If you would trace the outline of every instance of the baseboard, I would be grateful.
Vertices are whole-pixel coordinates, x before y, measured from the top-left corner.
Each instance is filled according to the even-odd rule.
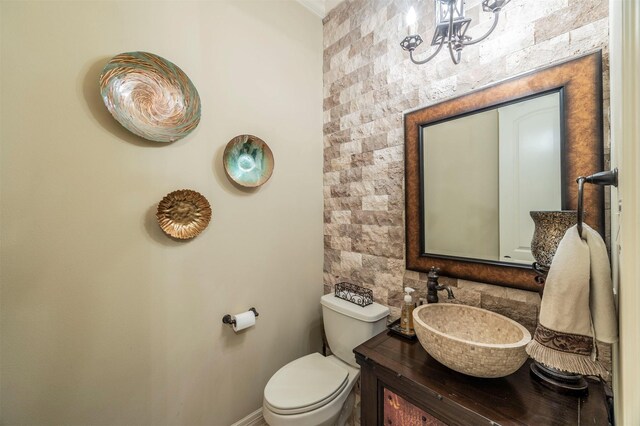
[[[233,424],[230,426],[252,426],[256,425],[266,424],[262,415],[262,408],[260,408]]]

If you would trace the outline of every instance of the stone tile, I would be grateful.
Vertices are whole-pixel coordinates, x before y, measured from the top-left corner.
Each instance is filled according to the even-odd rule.
[[[347,231],[347,225],[343,224],[325,223],[324,226],[324,235],[336,236],[345,235]]]
[[[362,197],[336,197],[326,198],[325,196],[325,208],[331,210],[335,209],[336,210],[358,210],[362,209]]]
[[[405,279],[408,279],[418,281],[420,278],[419,272],[416,271],[406,270],[404,275]]]
[[[599,20],[575,29],[569,33],[570,43],[571,50],[591,50],[601,47],[607,43],[609,32],[609,20],[607,16]]]
[[[342,197],[346,197],[350,196],[349,187],[349,185],[345,184],[340,184],[338,185],[333,185],[328,188],[330,197],[335,198]],[[325,194],[326,196],[326,192],[325,190]]]
[[[373,240],[377,240],[381,241],[389,239],[389,226],[369,225],[362,225],[362,235],[364,238],[368,238]]]
[[[403,306],[404,298],[404,292],[401,290],[389,290],[388,295],[388,302],[389,306],[390,306],[401,309],[402,304]]]
[[[323,182],[325,186],[328,186],[337,184],[341,183],[341,177],[340,172],[335,171],[337,172],[325,172]]]
[[[362,197],[362,206],[363,210],[368,211],[383,211],[388,210],[388,203],[389,195],[372,195],[370,196],[366,196]]]
[[[539,292],[534,292],[517,289],[511,288],[506,288],[506,298],[519,302],[522,302],[530,305],[534,305],[539,307],[541,299]]]
[[[343,129],[343,130],[330,134],[325,134],[325,142],[327,142],[331,145],[336,144],[343,143],[347,142],[351,140],[351,129]]]
[[[489,294],[482,294],[481,299],[481,307],[488,310],[498,313],[514,320],[520,323],[532,333],[534,332],[537,322],[538,310],[538,306],[529,304],[525,302],[521,302],[510,299],[499,297]]]
[[[369,181],[373,181],[377,179],[382,179],[389,178],[388,168],[388,164],[376,164],[378,165],[364,166],[361,168],[362,172],[362,180]]]
[[[344,170],[339,172],[339,179],[340,183],[346,183],[357,182],[362,181],[362,167],[357,167],[350,169]]]
[[[389,272],[400,275],[404,274],[405,267],[405,263],[404,259],[387,259],[387,263]]]
[[[340,146],[331,146],[324,149],[324,156],[325,160],[327,159],[331,159],[340,157]]]
[[[347,33],[332,44],[324,49],[324,53],[323,62],[330,62],[331,57],[335,55],[341,51],[350,47],[354,43],[361,39],[361,33],[360,28],[354,28]],[[342,27],[342,32],[345,32],[346,27]],[[329,70],[326,68],[325,72]],[[373,42],[373,39],[370,41]]]
[[[369,33],[358,40],[352,43],[349,47],[349,51],[348,56],[350,59],[357,55],[360,55],[362,51],[373,46],[374,45],[373,40],[373,33],[369,32]]]
[[[352,212],[349,210],[335,210],[329,212],[330,216],[330,223],[345,224],[351,223],[351,218]]]
[[[353,223],[360,224],[368,224],[370,225],[374,224],[381,225],[392,225],[399,226],[403,224],[403,212],[396,211],[392,212],[386,211],[362,211],[356,210],[352,211]]]
[[[349,196],[363,196],[375,193],[375,183],[368,181],[361,181],[359,182],[354,182],[349,184]]]
[[[373,64],[369,64],[359,68],[340,78],[333,82],[330,87],[330,93],[333,93],[341,91],[373,75]]]
[[[376,286],[380,286],[385,288],[389,290],[397,289],[397,288],[402,286],[402,276],[398,276],[393,274],[385,273],[380,273],[375,275],[374,279],[374,283]]]
[[[373,152],[362,152],[364,153],[352,154],[350,160],[351,158],[350,164],[351,168],[356,167],[362,167],[373,164]]]
[[[387,271],[389,268],[388,261],[390,260],[385,257],[375,256],[364,254],[362,258],[363,268],[378,272]]]
[[[386,241],[377,241],[363,238],[361,239],[352,240],[353,249],[358,252],[364,254],[368,254],[376,256],[381,256],[400,259],[404,256],[404,244],[400,243],[393,243]]]
[[[377,135],[365,138],[361,140],[362,151],[365,152],[379,150],[387,147],[387,133],[382,133]]]
[[[466,288],[457,288],[453,289],[454,295],[454,299],[448,299],[446,291],[441,291],[438,295],[439,299],[439,303],[453,303],[466,305],[470,306],[481,307],[481,295],[479,292]]]
[[[459,279],[457,284],[458,288],[471,289],[485,294],[489,294],[498,297],[502,298],[506,298],[507,288],[505,287],[481,283]]]
[[[376,195],[398,195],[402,196],[403,185],[402,181],[393,180],[389,179],[374,180],[374,191]]]
[[[362,254],[358,253],[350,252],[346,251],[342,251],[340,256],[341,258],[341,265],[344,270],[358,269],[362,267]]]
[[[330,236],[330,242],[329,246],[331,249],[345,251],[350,251],[353,249],[352,244],[352,239],[349,237],[334,236]],[[324,237],[327,238],[327,236]]]
[[[405,232],[404,227],[400,226],[391,226],[389,227],[388,228],[388,232],[389,240],[392,241],[398,242],[402,242],[404,243]]]
[[[324,124],[323,129],[323,133],[328,134],[333,133],[338,131],[341,130],[340,123],[339,119],[334,121],[331,121]]]
[[[459,284],[461,280],[454,278],[444,276],[440,276],[438,282],[442,285],[447,285],[451,287],[460,287]],[[420,278],[425,280],[423,281],[427,281],[427,277],[422,278],[422,274]],[[469,289],[472,290],[474,289]]]
[[[572,1],[569,7],[558,10],[535,21],[535,43],[539,43],[557,36],[571,30],[595,21],[608,17],[608,0],[581,0],[579,1]]]

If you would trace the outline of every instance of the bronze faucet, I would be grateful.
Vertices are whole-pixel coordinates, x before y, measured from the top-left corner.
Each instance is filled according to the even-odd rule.
[[[446,290],[448,294],[448,299],[453,299],[454,297],[452,289],[447,285],[439,285],[438,281],[440,269],[433,266],[428,273],[427,292],[427,303],[438,303],[438,291]]]

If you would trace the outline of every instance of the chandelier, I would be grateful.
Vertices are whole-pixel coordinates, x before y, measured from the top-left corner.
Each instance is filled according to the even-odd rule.
[[[407,15],[407,23],[410,29],[410,34],[400,44],[405,51],[409,51],[411,61],[416,64],[424,64],[435,57],[446,43],[452,60],[456,64],[460,63],[462,49],[466,46],[478,43],[488,37],[497,26],[500,11],[511,0],[482,0],[482,11],[494,13],[493,25],[485,34],[475,39],[466,35],[471,19],[464,16],[465,0],[435,0],[435,22],[436,26],[431,45],[437,47],[433,53],[424,60],[416,60],[413,55],[414,50],[424,41],[419,34],[411,34],[411,29],[416,21],[416,12],[412,6]]]

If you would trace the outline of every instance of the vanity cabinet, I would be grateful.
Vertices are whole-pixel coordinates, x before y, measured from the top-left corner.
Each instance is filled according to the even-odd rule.
[[[559,394],[543,386],[530,377],[528,361],[515,373],[507,377],[495,379],[480,379],[458,373],[444,366],[428,355],[419,342],[406,340],[384,332],[355,348],[356,359],[361,368],[361,426],[384,425],[388,426],[503,425],[609,425],[605,390],[601,382],[589,381],[589,394],[581,397]]]

